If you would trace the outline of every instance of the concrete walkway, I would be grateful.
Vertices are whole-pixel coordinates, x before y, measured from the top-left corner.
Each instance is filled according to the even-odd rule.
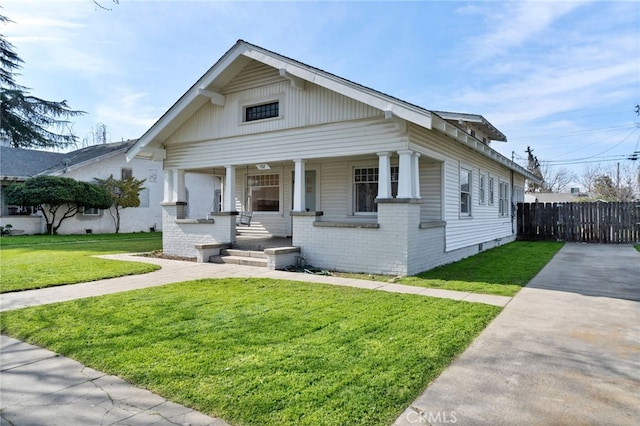
[[[415,294],[433,297],[489,304],[502,307],[511,301],[511,297],[477,294],[466,292],[426,288],[374,281],[280,271],[271,271],[264,268],[225,264],[199,263],[138,256],[127,254],[102,256],[100,257],[119,260],[153,263],[162,267],[160,270],[145,274],[127,276],[85,283],[18,292],[7,293],[0,295],[0,312],[26,307],[96,296],[196,279],[238,277],[272,278],[320,283],[399,293]]]
[[[640,424],[640,254],[631,246],[566,244],[547,266],[525,287],[464,353],[396,420],[395,425],[407,425],[453,423],[463,425],[635,425]]]

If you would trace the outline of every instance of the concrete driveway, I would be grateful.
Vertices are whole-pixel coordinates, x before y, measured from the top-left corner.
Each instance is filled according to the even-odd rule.
[[[435,424],[478,425],[636,425],[640,423],[640,254],[631,246],[567,244],[554,258],[507,306],[479,337],[396,421],[395,425]]]

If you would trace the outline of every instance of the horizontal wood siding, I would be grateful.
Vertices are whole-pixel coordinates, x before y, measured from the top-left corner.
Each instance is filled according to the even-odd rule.
[[[433,220],[442,220],[442,162],[428,161],[421,159],[420,164],[420,193],[423,203],[421,206],[420,217],[421,222]]]
[[[164,168],[178,168],[183,169],[217,167],[228,165],[247,164],[290,160],[298,158],[304,159],[359,155],[381,151],[406,149],[407,140],[399,125],[393,120],[378,119],[380,120],[362,120],[328,124],[320,126],[308,127],[193,143],[186,143],[167,146],[167,157]]]
[[[210,140],[245,135],[345,121],[382,117],[383,113],[379,110],[309,82],[305,84],[304,90],[294,88],[289,81],[280,77],[277,70],[265,65],[254,65],[249,65],[221,91],[226,97],[224,106],[217,106],[208,101],[166,141],[166,146],[184,143]],[[244,123],[242,115],[243,105],[266,102],[279,99],[281,117]]]
[[[253,88],[260,86],[264,86],[288,81],[279,75],[279,70],[265,65],[258,61],[252,60],[228,83],[219,91],[224,95]]]
[[[333,160],[335,161],[325,161],[321,166],[320,181],[320,202],[319,209],[324,212],[325,217],[342,217],[347,216],[350,212],[349,188],[350,184],[350,169],[347,161]]]
[[[446,221],[446,250],[449,251],[513,235],[511,216],[499,216],[498,189],[498,181],[510,182],[510,170],[503,166],[481,155],[438,132],[428,130],[414,125],[409,125],[409,138],[411,147],[421,152],[426,156],[442,160],[444,169],[443,177],[444,181],[444,215],[442,219]],[[461,167],[470,170],[472,174],[472,190],[471,217],[460,217],[459,171]],[[494,177],[494,187],[495,201],[493,205],[479,203],[479,180],[480,174]]]

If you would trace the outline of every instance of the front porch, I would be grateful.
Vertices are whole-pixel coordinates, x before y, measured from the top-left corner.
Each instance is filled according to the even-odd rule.
[[[402,275],[427,269],[435,264],[415,261],[425,243],[431,252],[441,255],[444,251],[444,223],[442,219],[442,162],[409,150],[393,152],[379,152],[346,157],[304,159],[247,165],[235,165],[208,169],[219,177],[221,184],[221,202],[218,209],[201,218],[188,217],[185,182],[185,173],[205,173],[207,169],[191,170],[165,170],[165,195],[163,223],[165,252],[170,255],[195,256],[204,263],[212,256],[219,256],[221,250],[269,251],[280,254],[290,254],[286,249],[295,249],[288,258],[291,263],[283,264],[284,257],[270,263],[275,269],[297,264],[297,258],[303,257],[307,263],[324,269]],[[252,214],[251,227],[239,223],[239,215],[246,210]]]

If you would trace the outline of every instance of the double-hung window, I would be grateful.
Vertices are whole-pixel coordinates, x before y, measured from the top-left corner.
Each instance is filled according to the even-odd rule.
[[[499,215],[504,216],[509,215],[509,187],[507,182],[499,182]]]
[[[471,216],[471,170],[461,169],[460,172],[460,216]]]
[[[488,204],[490,205],[494,205],[494,178],[489,176],[488,181]]]
[[[258,212],[276,212],[280,211],[280,189],[279,174],[264,174],[264,175],[247,176],[248,190],[248,205],[251,206],[251,211]]]
[[[485,204],[486,190],[486,176],[482,174],[480,174],[479,181],[479,204]]]
[[[373,213],[377,212],[377,205],[375,201],[378,193],[379,171],[378,167],[368,167],[364,168],[354,168],[354,211],[356,214],[361,213]],[[397,195],[399,170],[398,166],[391,166],[391,182],[392,196]]]

